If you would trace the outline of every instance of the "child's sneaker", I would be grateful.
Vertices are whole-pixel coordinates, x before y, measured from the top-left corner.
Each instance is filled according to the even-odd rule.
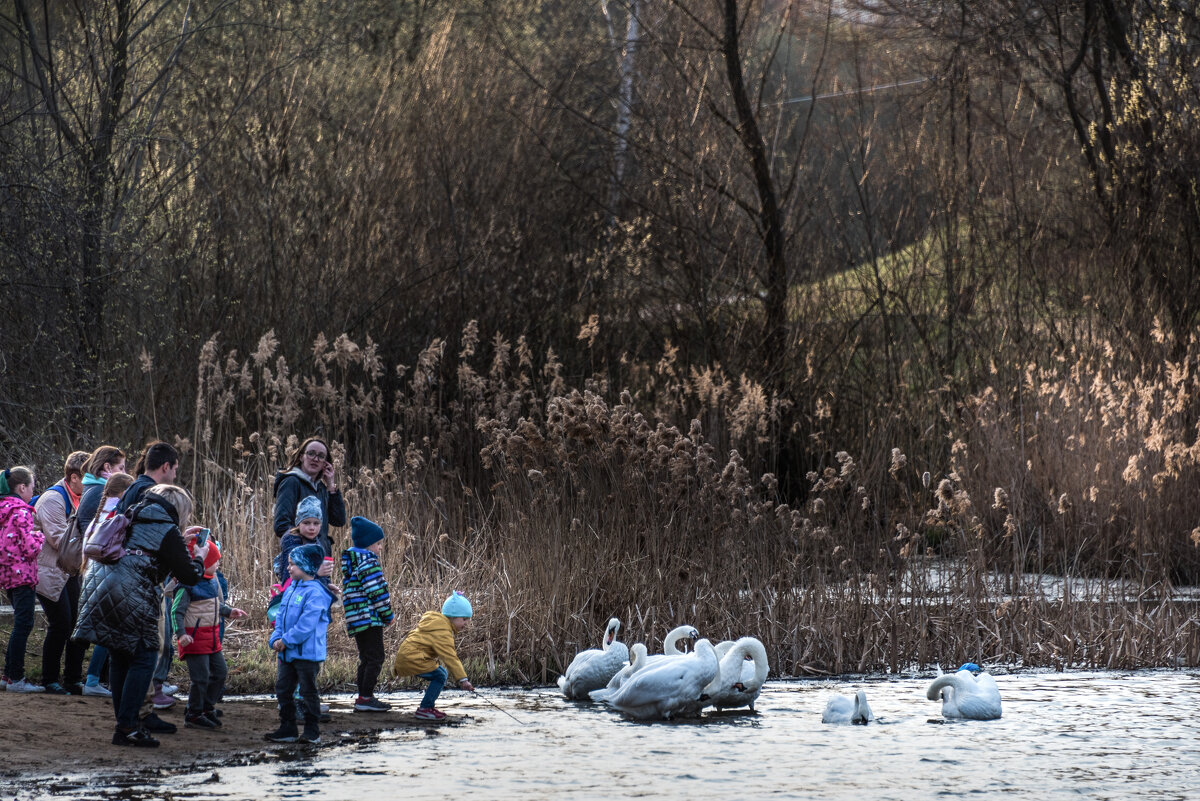
[[[155,713],[151,712],[140,720],[141,728],[148,732],[156,734],[173,734],[177,733],[177,726],[158,717]]]
[[[381,701],[373,696],[371,697],[365,697],[359,696],[356,700],[354,706],[354,711],[375,712],[383,712],[387,711],[392,707],[388,703]]]
[[[25,693],[43,693],[46,689],[39,685],[33,683],[24,678],[14,682],[10,682],[6,688],[6,692]]]
[[[218,710],[214,708],[203,710],[202,714],[212,722],[217,729],[223,726],[223,725],[220,719],[222,713]]]
[[[432,720],[439,721],[446,718],[446,714],[438,709],[431,707],[427,708],[420,708],[416,711],[415,716],[417,719],[424,720]]]
[[[219,725],[203,713],[189,713],[185,715],[185,727],[212,730],[216,729]]]
[[[271,742],[282,743],[293,743],[297,741],[298,737],[298,732],[295,724],[290,725],[281,724],[277,730],[264,735],[264,739]]]
[[[177,699],[161,691],[156,692],[151,701],[153,708],[157,710],[163,710],[170,709],[177,701]]]
[[[70,691],[58,682],[50,682],[42,690],[48,695],[71,695]]]
[[[319,732],[310,729],[306,727],[303,733],[299,736],[298,741],[302,743],[313,745],[317,745],[321,743],[321,738]]]
[[[160,686],[157,689],[165,695],[172,696],[179,692],[179,686],[165,683]]]
[[[83,684],[82,695],[87,696],[111,698],[112,694],[111,691],[99,684],[93,685]]]

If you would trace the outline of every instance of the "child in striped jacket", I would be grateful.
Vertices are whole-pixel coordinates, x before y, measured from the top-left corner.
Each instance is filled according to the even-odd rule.
[[[394,621],[387,583],[378,558],[383,542],[384,532],[376,523],[356,515],[351,521],[352,547],[341,553],[341,564],[343,579],[343,604],[348,634],[355,639],[359,655],[357,674],[358,696],[353,707],[356,711],[381,712],[389,710],[390,705],[374,697],[375,688],[385,657],[383,629]]]

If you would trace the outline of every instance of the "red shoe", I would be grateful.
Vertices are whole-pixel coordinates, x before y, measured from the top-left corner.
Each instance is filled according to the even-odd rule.
[[[446,718],[446,714],[438,709],[430,707],[431,708],[420,708],[416,711],[415,716],[417,719],[424,720],[434,720],[439,721]]]

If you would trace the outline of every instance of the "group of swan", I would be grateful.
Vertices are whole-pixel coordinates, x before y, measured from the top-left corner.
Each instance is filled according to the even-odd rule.
[[[601,649],[590,649],[577,654],[557,684],[568,699],[588,698],[607,704],[633,718],[646,719],[695,716],[708,706],[726,709],[748,706],[752,709],[769,670],[765,647],[755,638],[747,637],[714,645],[691,626],[679,626],[666,636],[663,654],[650,655],[645,644],[634,644],[631,659],[625,661],[630,649],[614,639],[621,623],[615,617],[609,621]],[[677,646],[684,638],[693,641],[692,652],[681,651]]]
[[[942,700],[942,716],[949,719],[990,720],[1000,719],[1002,712],[1000,694],[994,678],[973,663],[967,663],[953,673],[939,675],[927,688],[926,695],[929,700]],[[858,690],[853,699],[843,696],[835,696],[829,700],[822,717],[822,723],[845,724],[866,724],[875,719],[863,690]]]

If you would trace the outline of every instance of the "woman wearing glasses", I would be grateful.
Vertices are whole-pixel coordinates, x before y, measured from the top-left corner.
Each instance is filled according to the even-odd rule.
[[[327,444],[318,437],[310,437],[303,442],[293,454],[287,468],[276,475],[274,486],[275,503],[273,527],[276,537],[280,538],[290,530],[296,527],[295,515],[299,502],[308,496],[316,496],[321,503],[323,518],[317,541],[327,556],[332,555],[332,545],[328,529],[330,525],[341,527],[346,525],[346,511],[341,493],[336,486],[334,469]]]

